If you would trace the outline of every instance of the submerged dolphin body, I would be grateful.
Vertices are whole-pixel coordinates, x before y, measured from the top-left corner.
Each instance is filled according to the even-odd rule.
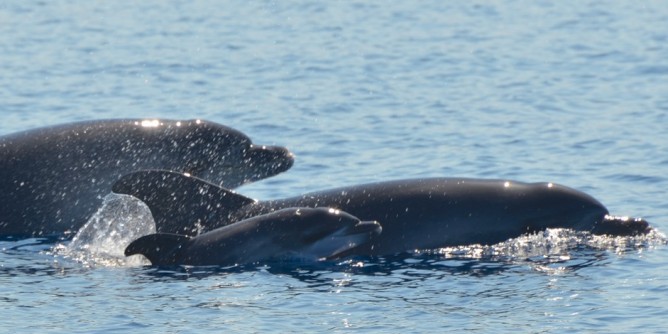
[[[125,250],[126,256],[141,254],[148,258],[153,265],[223,265],[246,264],[274,258],[292,257],[311,259],[329,258],[350,250],[366,242],[381,232],[381,226],[376,222],[369,221],[364,222],[344,212],[327,208],[287,208],[244,220],[207,232],[195,237],[175,234],[153,234],[142,237],[132,242]]]
[[[71,123],[10,134],[0,137],[0,235],[25,236],[60,235],[67,231],[75,231],[84,224],[100,205],[114,182],[123,175],[137,170],[151,168],[167,169],[190,173],[219,185],[231,188],[278,174],[290,168],[293,163],[293,155],[286,148],[254,145],[249,137],[234,129],[215,123],[199,120],[158,120],[124,119],[120,120],[102,120]]]
[[[122,177],[113,187],[114,192],[132,195],[146,203],[151,210],[159,232],[196,235],[200,229],[209,230],[255,216],[290,207],[330,207],[342,210],[362,220],[378,221],[383,227],[383,234],[352,250],[352,254],[369,255],[389,255],[417,249],[429,249],[468,244],[493,244],[524,234],[551,228],[567,228],[599,234],[632,235],[646,232],[649,226],[645,220],[622,220],[608,217],[608,210],[599,202],[585,193],[553,183],[524,183],[516,181],[451,178],[435,178],[392,181],[337,188],[274,201],[256,201],[194,177],[170,171],[140,171]]]

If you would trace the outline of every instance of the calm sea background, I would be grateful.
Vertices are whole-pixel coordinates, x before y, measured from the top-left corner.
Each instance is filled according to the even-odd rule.
[[[255,143],[288,146],[297,156],[295,166],[285,174],[237,189],[243,194],[260,199],[279,198],[313,190],[373,181],[430,176],[458,176],[558,182],[590,193],[617,215],[643,216],[661,231],[668,231],[668,13],[668,6],[663,1],[332,1],[328,2],[164,1],[9,1],[0,2],[0,134],[70,121],[124,117],[201,118],[231,126],[249,135]],[[48,251],[56,243],[34,239],[0,242],[0,332],[73,333],[368,332],[451,332],[463,330],[499,333],[665,333],[668,329],[668,246],[655,240],[606,240],[593,246],[580,243],[566,249],[486,256],[417,255],[337,264],[265,265],[258,268],[161,270],[139,266],[89,265]]]

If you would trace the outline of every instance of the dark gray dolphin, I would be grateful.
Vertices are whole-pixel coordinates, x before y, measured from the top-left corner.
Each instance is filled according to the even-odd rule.
[[[254,145],[249,137],[234,129],[214,123],[200,120],[158,120],[124,119],[88,121],[35,129],[11,134],[0,137],[0,235],[13,235],[20,236],[61,234],[69,230],[76,232],[96,210],[102,202],[102,197],[110,191],[111,186],[120,176],[137,170],[149,168],[167,169],[191,173],[219,185],[231,188],[278,174],[290,168],[293,163],[293,156],[286,148]]]
[[[200,229],[209,230],[251,217],[288,207],[331,207],[345,211],[361,219],[378,221],[383,227],[383,234],[354,250],[354,254],[387,255],[418,249],[428,249],[467,244],[493,244],[524,234],[551,228],[568,228],[600,234],[628,235],[647,232],[648,222],[641,220],[623,220],[608,217],[608,210],[599,202],[585,193],[554,183],[526,183],[511,181],[456,178],[433,178],[384,182],[332,189],[274,201],[256,201],[202,180],[179,173],[164,171],[140,171],[125,176],[112,186],[114,192],[132,195],[145,202],[151,210],[159,232],[196,235]]]
[[[141,254],[148,258],[153,265],[223,265],[246,264],[275,258],[294,257],[313,260],[334,257],[367,242],[382,231],[381,225],[374,221],[364,222],[342,211],[326,208],[287,208],[244,220],[192,237],[175,234],[153,234],[142,237],[132,242],[125,250],[125,256]]]

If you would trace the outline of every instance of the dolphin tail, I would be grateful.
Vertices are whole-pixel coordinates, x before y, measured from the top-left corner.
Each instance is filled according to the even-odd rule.
[[[140,254],[144,256],[154,265],[162,265],[177,264],[178,249],[182,248],[181,246],[190,240],[190,237],[174,234],[169,234],[159,233],[157,234],[152,234],[141,237],[135,240],[128,245],[124,252],[125,256]]]
[[[112,187],[114,193],[131,195],[144,202],[150,209],[156,224],[156,230],[161,233],[168,233],[192,236],[198,235],[201,229],[210,230],[227,224],[223,217],[228,217],[229,213],[236,211],[247,205],[255,203],[255,200],[239,195],[232,191],[184,173],[162,170],[144,170],[122,176]]]

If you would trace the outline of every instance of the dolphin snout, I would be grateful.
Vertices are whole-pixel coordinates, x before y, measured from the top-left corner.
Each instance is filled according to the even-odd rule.
[[[348,225],[331,234],[312,243],[305,249],[303,253],[310,254],[319,259],[332,259],[337,258],[342,254],[370,241],[374,237],[380,234],[382,230],[381,224],[375,221],[360,221],[353,225]]]
[[[273,170],[274,168],[278,172],[287,170],[293,166],[295,155],[286,148],[279,146],[273,146],[257,145],[253,144],[248,151],[245,152],[245,158],[250,160],[260,165],[271,165]]]
[[[280,160],[288,160],[293,161],[295,155],[286,148],[281,146],[277,146],[263,145],[252,144],[247,152],[246,151],[247,155],[257,158],[259,160],[273,161],[277,159]]]
[[[621,217],[606,215],[602,220],[595,225],[591,231],[591,233],[601,235],[621,236],[642,235],[650,232],[651,228],[646,220],[641,218]]]
[[[347,231],[346,235],[366,235],[370,237],[380,235],[382,231],[382,227],[380,223],[376,221],[361,221],[355,225]]]

